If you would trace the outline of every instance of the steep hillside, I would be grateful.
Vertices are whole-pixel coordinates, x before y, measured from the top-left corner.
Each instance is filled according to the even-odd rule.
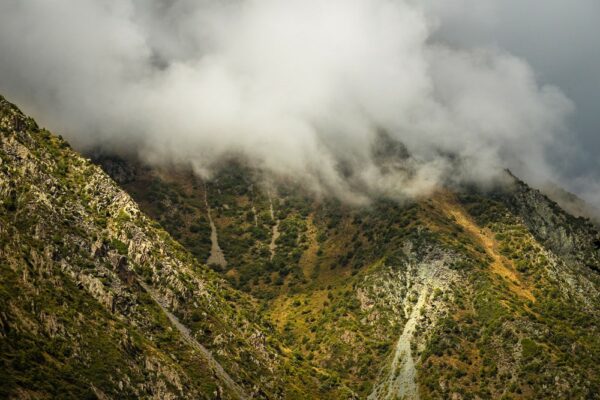
[[[428,197],[410,201],[376,198],[366,207],[351,206],[327,197],[316,198],[294,181],[272,179],[238,160],[224,162],[212,179],[202,180],[184,168],[149,168],[134,160],[102,155],[95,160],[130,194],[126,193],[98,167],[71,150],[66,142],[42,129],[4,99],[0,101],[0,398],[228,398],[513,399],[600,399],[600,235],[591,221],[565,213],[558,205],[509,174],[504,185],[485,191],[469,187],[442,188]],[[392,153],[384,156],[403,158],[399,143]]]
[[[252,298],[237,291],[192,256],[155,223],[144,215],[133,200],[96,166],[74,152],[65,141],[40,128],[15,107],[0,97],[0,363],[0,398],[157,398],[301,398],[322,396],[318,384],[328,377],[292,358],[289,350],[279,344],[268,324],[264,323]],[[341,395],[345,389],[336,386],[328,392]]]
[[[330,199],[316,200],[292,182],[273,182],[237,160],[224,165],[213,178],[204,182],[185,169],[150,169],[135,162],[106,156],[97,159],[139,202],[142,206],[201,261],[214,260],[215,239],[225,261],[210,266],[235,286],[260,300],[261,310],[296,356],[333,375],[363,398],[599,398],[600,361],[600,240],[595,227],[587,219],[571,217],[550,200],[510,175],[507,184],[485,193],[475,188],[441,189],[427,199],[402,202],[380,199],[365,207],[351,207]]]

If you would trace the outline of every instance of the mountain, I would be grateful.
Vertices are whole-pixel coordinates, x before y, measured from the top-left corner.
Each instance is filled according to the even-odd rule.
[[[317,198],[292,179],[274,179],[239,159],[225,160],[210,179],[201,179],[184,167],[148,167],[133,158],[96,153],[93,163],[72,150],[65,141],[42,129],[4,99],[0,99],[0,363],[0,398],[234,398],[511,399],[600,399],[600,236],[593,222],[570,215],[542,194],[508,173],[504,184],[485,190],[469,186],[441,188],[430,196],[412,200],[373,199],[369,206],[354,206],[326,197]]]
[[[559,206],[572,215],[590,219],[596,225],[600,226],[600,211],[595,207],[590,205],[576,195],[565,190],[555,184],[550,182],[542,186],[541,191],[551,199],[556,202]]]
[[[101,155],[95,158],[138,202],[142,207],[202,262],[206,262],[235,287],[261,301],[263,315],[276,327],[286,345],[317,367],[332,371],[361,398],[418,398],[598,398],[600,340],[598,335],[600,242],[597,228],[587,219],[570,215],[541,193],[507,173],[507,184],[485,191],[472,187],[441,189],[428,198],[402,202],[380,199],[365,207],[352,207],[331,199],[316,199],[290,180],[274,182],[237,159],[223,164],[209,181],[196,178],[190,169],[170,167],[150,168],[130,159]],[[222,256],[214,257],[215,248]]]
[[[191,255],[155,222],[142,213],[136,203],[99,168],[72,150],[65,141],[40,128],[5,99],[0,98],[0,269],[0,398],[157,398],[271,398],[320,396],[316,383],[326,381],[328,376],[294,359],[270,332],[274,330],[261,316],[257,302],[249,296],[239,292]]]

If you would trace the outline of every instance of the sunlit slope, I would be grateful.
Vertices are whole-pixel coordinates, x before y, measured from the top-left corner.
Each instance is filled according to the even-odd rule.
[[[203,262],[211,256],[211,232],[207,214],[210,210],[227,265],[211,266],[238,288],[259,299],[262,313],[296,357],[336,378],[323,385],[346,384],[360,397],[383,398],[444,398],[452,395],[458,398],[594,398],[598,392],[600,352],[599,325],[599,243],[597,229],[587,220],[570,216],[547,198],[508,174],[508,184],[485,192],[469,187],[441,189],[427,197],[411,201],[374,200],[370,206],[354,207],[329,199],[316,200],[291,181],[270,181],[240,161],[227,162],[213,178],[205,182],[185,170],[142,168],[138,163],[107,156],[99,160],[157,221]]]
[[[189,253],[156,223],[140,211],[136,203],[99,168],[70,149],[65,141],[40,128],[11,104],[0,99],[0,398],[228,398],[310,398],[326,396],[338,397],[349,391],[340,386],[322,391],[317,384],[327,377],[291,356],[262,318],[255,300],[239,292]]]

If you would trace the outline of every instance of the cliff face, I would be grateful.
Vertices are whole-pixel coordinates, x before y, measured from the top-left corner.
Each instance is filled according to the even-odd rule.
[[[427,198],[409,202],[376,199],[367,207],[354,208],[330,199],[316,200],[292,182],[273,182],[239,161],[226,164],[211,180],[203,181],[186,170],[150,169],[130,160],[102,156],[97,161],[128,193],[98,167],[70,149],[66,142],[42,129],[0,97],[0,398],[368,398],[377,399],[410,398],[553,398],[594,399],[600,396],[600,235],[589,221],[569,215],[547,198],[512,176],[508,185],[484,192],[471,188],[442,189]]]

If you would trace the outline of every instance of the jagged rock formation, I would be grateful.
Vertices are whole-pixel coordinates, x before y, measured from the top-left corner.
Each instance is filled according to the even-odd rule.
[[[588,218],[597,225],[600,225],[600,210],[597,208],[590,205],[575,195],[563,189],[555,184],[547,183],[541,188],[541,192],[546,195],[563,209],[573,216],[578,217]]]

